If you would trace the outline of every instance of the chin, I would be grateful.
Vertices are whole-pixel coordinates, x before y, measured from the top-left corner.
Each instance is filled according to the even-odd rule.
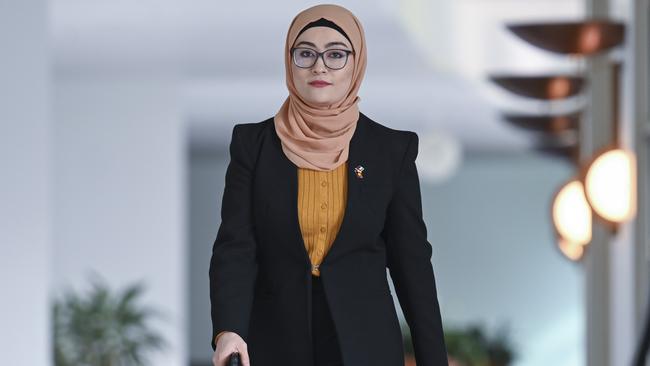
[[[328,99],[314,98],[309,99],[310,103],[320,106],[325,107],[333,103],[334,102]]]

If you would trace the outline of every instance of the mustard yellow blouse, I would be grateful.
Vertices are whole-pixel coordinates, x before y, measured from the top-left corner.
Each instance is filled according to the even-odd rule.
[[[329,250],[341,226],[347,200],[347,173],[348,161],[335,169],[328,171],[321,171],[298,167],[298,214],[301,231],[306,250],[312,263],[312,274],[320,277],[320,272],[318,267]],[[215,338],[216,342],[225,331],[221,331]]]
[[[340,228],[347,200],[347,161],[335,169],[328,171],[321,171],[302,168],[298,168],[298,202],[299,222],[306,249],[312,264],[312,274],[320,277],[319,265],[329,250]]]

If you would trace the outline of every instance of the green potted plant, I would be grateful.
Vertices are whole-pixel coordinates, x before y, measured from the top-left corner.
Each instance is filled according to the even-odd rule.
[[[481,326],[473,325],[463,328],[445,328],[444,334],[450,366],[506,366],[510,365],[516,356],[514,348],[509,339],[507,328],[502,327],[492,336],[487,336]],[[414,352],[410,332],[403,328],[403,335],[405,355],[405,366],[415,366]]]
[[[489,357],[485,345],[485,340],[481,329],[477,327],[470,327],[466,329],[453,328],[445,331],[445,341],[447,348],[447,352],[452,365],[465,366],[488,366]]]
[[[128,286],[119,293],[113,293],[104,282],[95,277],[92,281],[92,290],[82,295],[69,290],[59,299],[53,302],[54,361],[56,366],[97,366],[148,365],[144,352],[155,349],[161,349],[168,344],[157,332],[151,330],[147,322],[150,317],[163,315],[154,309],[137,305],[136,301],[144,290],[144,284],[138,283]]]
[[[506,366],[511,364],[517,356],[509,336],[509,330],[505,327],[501,327],[493,336],[487,339],[486,348],[491,366]]]

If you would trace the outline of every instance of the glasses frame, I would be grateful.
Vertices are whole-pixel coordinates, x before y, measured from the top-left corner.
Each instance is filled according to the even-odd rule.
[[[318,52],[318,51],[308,47],[292,47],[290,50],[290,55],[293,62],[296,66],[300,68],[307,69],[313,67],[317,62],[320,57],[323,61],[324,66],[332,70],[340,70],[344,68],[347,64],[349,58],[349,54],[355,54],[354,50],[338,49],[328,49],[322,52]],[[297,49],[307,49],[312,51],[317,54],[317,56],[313,64],[309,66],[305,66],[305,67],[297,65],[296,61],[294,57],[294,51]],[[341,51],[346,53],[345,63],[342,67],[338,68],[332,68],[328,66],[324,58],[324,53],[328,52],[331,51]]]

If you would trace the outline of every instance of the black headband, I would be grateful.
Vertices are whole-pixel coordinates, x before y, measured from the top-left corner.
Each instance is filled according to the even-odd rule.
[[[312,22],[303,27],[296,37],[296,38],[306,30],[313,27],[320,26],[324,26],[332,28],[336,30],[347,38],[352,46],[352,42],[345,32],[336,24],[335,23],[324,18],[320,18],[320,19]]]

